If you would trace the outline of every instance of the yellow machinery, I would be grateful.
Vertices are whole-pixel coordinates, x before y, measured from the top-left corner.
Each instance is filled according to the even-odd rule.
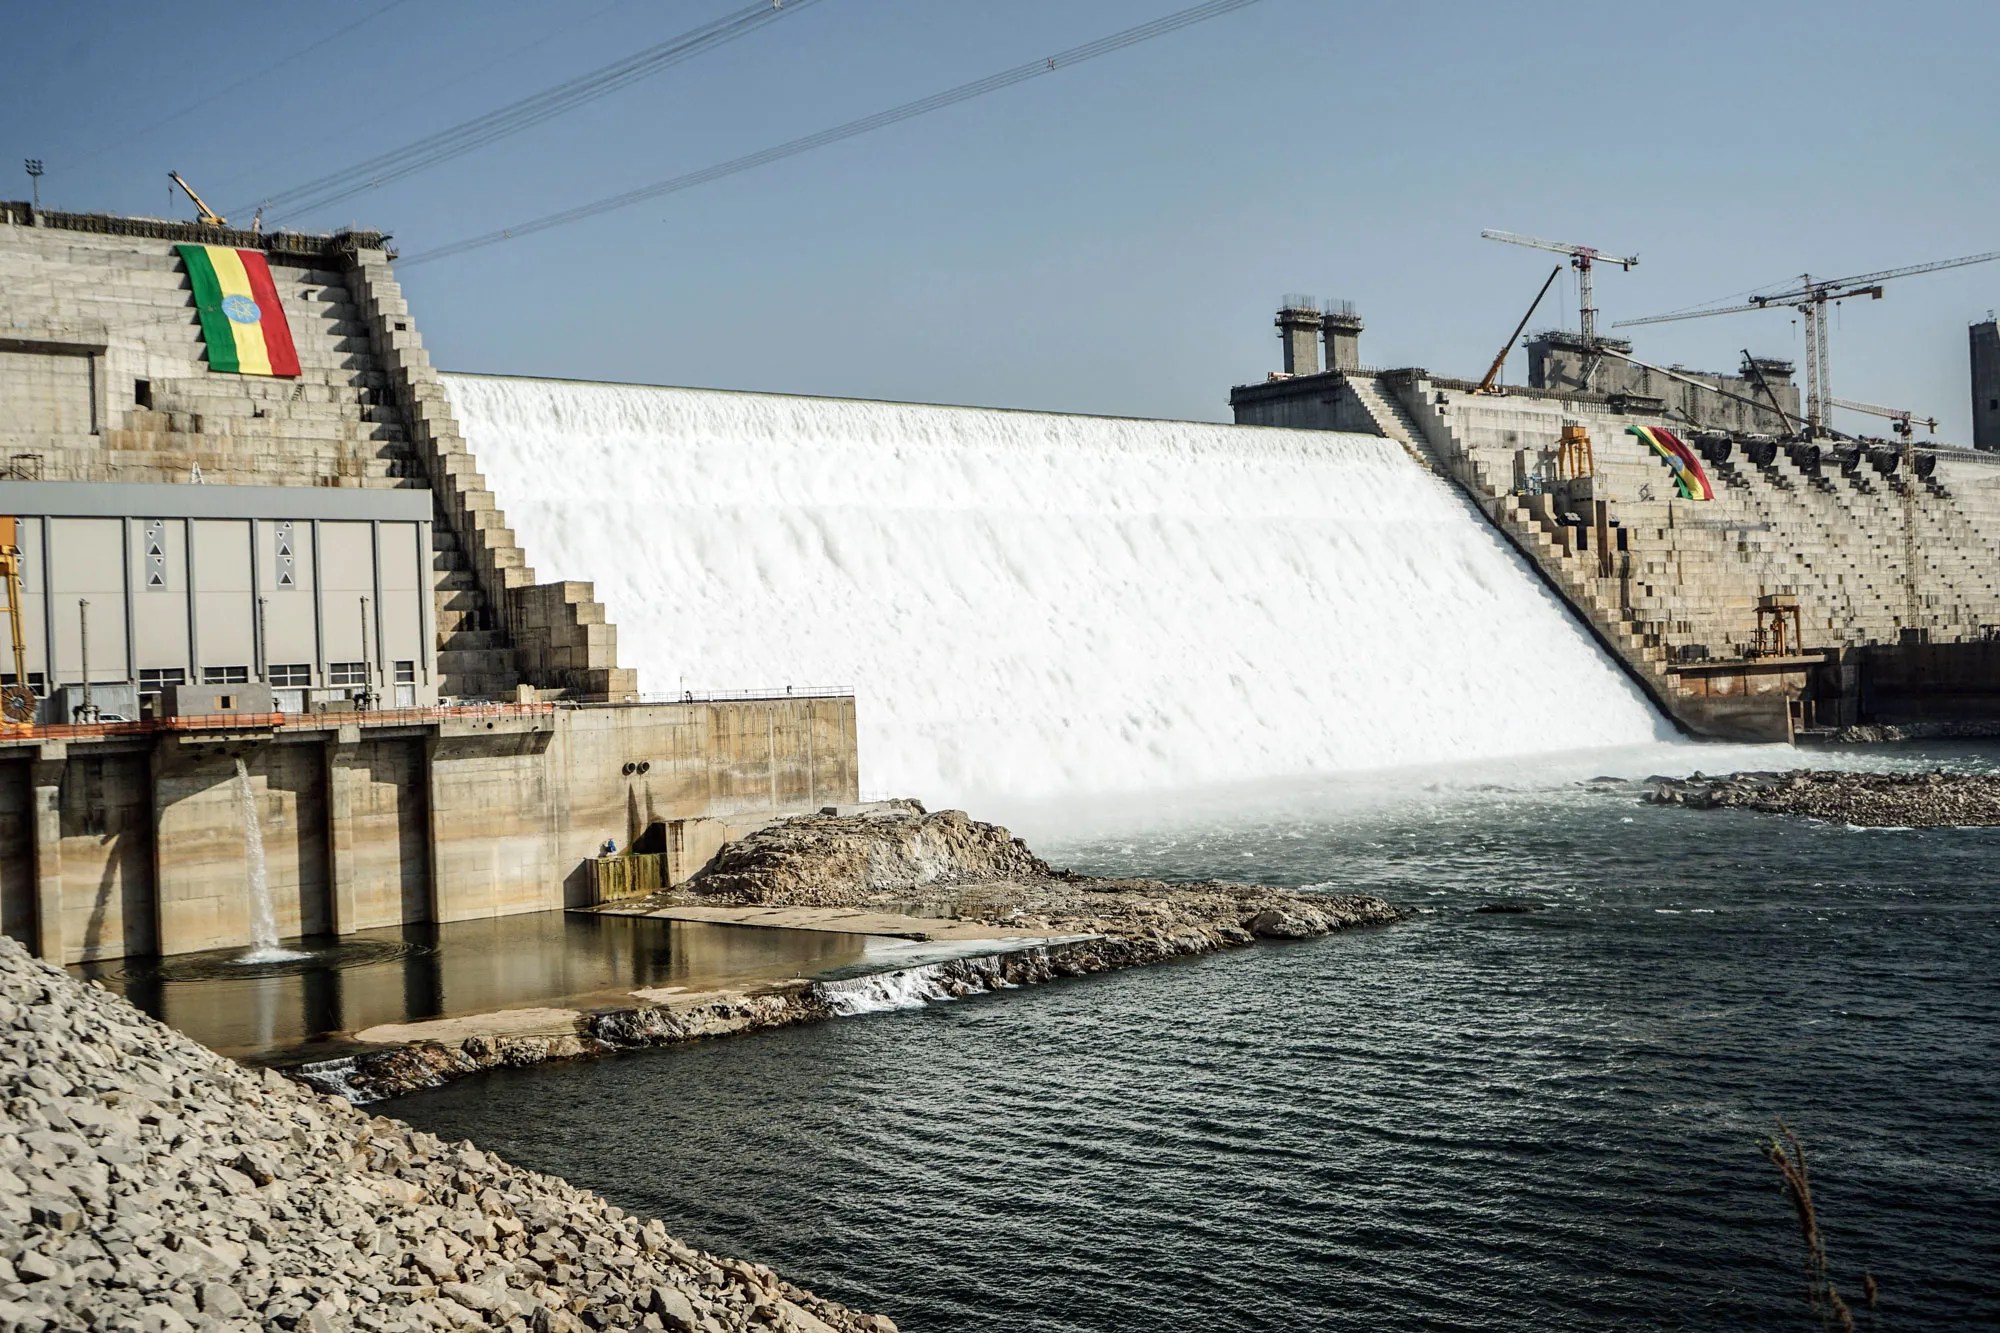
[[[33,724],[38,702],[27,682],[25,638],[22,617],[22,564],[16,517],[0,515],[0,590],[4,590],[6,615],[11,637],[11,683],[0,684],[0,727],[28,726]]]
[[[1561,481],[1574,480],[1594,475],[1594,458],[1586,428],[1579,424],[1569,423],[1561,427],[1557,456],[1557,479]]]
[[[191,186],[174,171],[169,171],[169,177],[188,197],[196,206],[201,224],[219,228],[226,225],[227,220],[213,212]]]

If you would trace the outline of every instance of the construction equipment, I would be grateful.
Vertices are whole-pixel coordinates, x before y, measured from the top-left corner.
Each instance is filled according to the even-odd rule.
[[[1578,272],[1581,339],[1586,346],[1596,346],[1596,317],[1598,312],[1593,304],[1592,271],[1596,262],[1615,264],[1628,271],[1639,263],[1638,256],[1623,257],[1611,256],[1589,246],[1547,240],[1504,231],[1488,229],[1481,232],[1483,238],[1569,255],[1570,265]]]
[[[1741,350],[1746,373],[1754,382],[1779,417],[1788,437],[1797,434],[1791,418],[1771,387],[1764,373],[1761,363],[1745,348]]]
[[[1785,424],[1788,435],[1791,430],[1790,418],[1758,373],[1758,381],[1769,399],[1768,404],[1705,382],[1678,371],[1646,362],[1614,348],[1607,347],[1600,349],[1607,355],[1647,371],[1690,386],[1708,393],[1756,408],[1775,412]]]
[[[1829,280],[1802,274],[1796,287],[1776,293],[1751,297],[1747,303],[1706,309],[1684,311],[1617,322],[1614,327],[1626,327],[1789,306],[1801,314],[1805,326],[1807,386],[1807,435],[1816,436],[1831,430],[1831,409],[1836,405],[1831,391],[1826,310],[1829,303],[1864,296],[1881,300],[1883,282],[1900,277],[1987,262],[2000,257],[1997,251]]]
[[[1912,436],[1916,425],[1923,425],[1934,434],[1938,424],[1937,418],[1917,418],[1912,411],[1885,408],[1880,406],[1856,401],[1836,398],[1831,400],[1833,406],[1887,419],[1891,422],[1893,432],[1906,441]]]
[[[32,726],[39,703],[27,681],[27,662],[22,613],[22,562],[16,517],[0,516],[0,590],[5,596],[5,610],[11,635],[11,680],[0,684],[0,728]]]
[[[1579,423],[1569,422],[1561,425],[1556,462],[1558,481],[1568,481],[1593,476],[1595,472],[1593,452],[1586,427]]]
[[[220,228],[226,225],[227,219],[215,213],[191,186],[175,171],[169,171],[169,177],[189,198],[197,208],[199,215],[198,220],[201,224]]]
[[[1506,358],[1562,269],[1560,265],[1554,268],[1517,326],[1503,345],[1475,393],[1480,394],[1491,392]]]

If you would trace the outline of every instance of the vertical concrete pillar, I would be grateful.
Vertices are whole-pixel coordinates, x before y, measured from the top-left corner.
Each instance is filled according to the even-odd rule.
[[[1361,364],[1358,349],[1359,337],[1364,327],[1363,321],[1349,301],[1331,303],[1323,318],[1322,323],[1326,353],[1326,366],[1328,370],[1356,370]]]
[[[36,954],[42,959],[60,965],[66,961],[63,921],[63,888],[61,834],[61,787],[66,768],[66,745],[62,742],[44,742],[31,766],[34,853],[36,866]]]
[[[1321,314],[1309,297],[1288,297],[1286,306],[1279,311],[1274,322],[1280,333],[1283,349],[1283,370],[1286,375],[1310,375],[1318,372]]]
[[[325,745],[326,829],[329,867],[331,931],[336,935],[348,935],[356,930],[357,849],[353,805],[355,778],[353,763],[359,747],[360,725],[348,723],[340,725],[335,739]]]

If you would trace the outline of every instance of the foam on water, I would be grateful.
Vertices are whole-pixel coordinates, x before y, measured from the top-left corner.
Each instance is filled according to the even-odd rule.
[[[954,802],[1141,790],[1643,743],[1671,730],[1515,554],[1456,493],[1387,440],[1361,436],[658,388],[448,375],[461,426],[540,579],[591,579],[619,633],[619,654],[648,692],[841,684],[856,689],[866,789]]]

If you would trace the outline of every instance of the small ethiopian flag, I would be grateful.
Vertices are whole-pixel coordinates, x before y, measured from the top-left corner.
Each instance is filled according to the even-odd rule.
[[[176,245],[189,274],[212,371],[291,377],[300,376],[298,356],[263,253],[198,243]]]

